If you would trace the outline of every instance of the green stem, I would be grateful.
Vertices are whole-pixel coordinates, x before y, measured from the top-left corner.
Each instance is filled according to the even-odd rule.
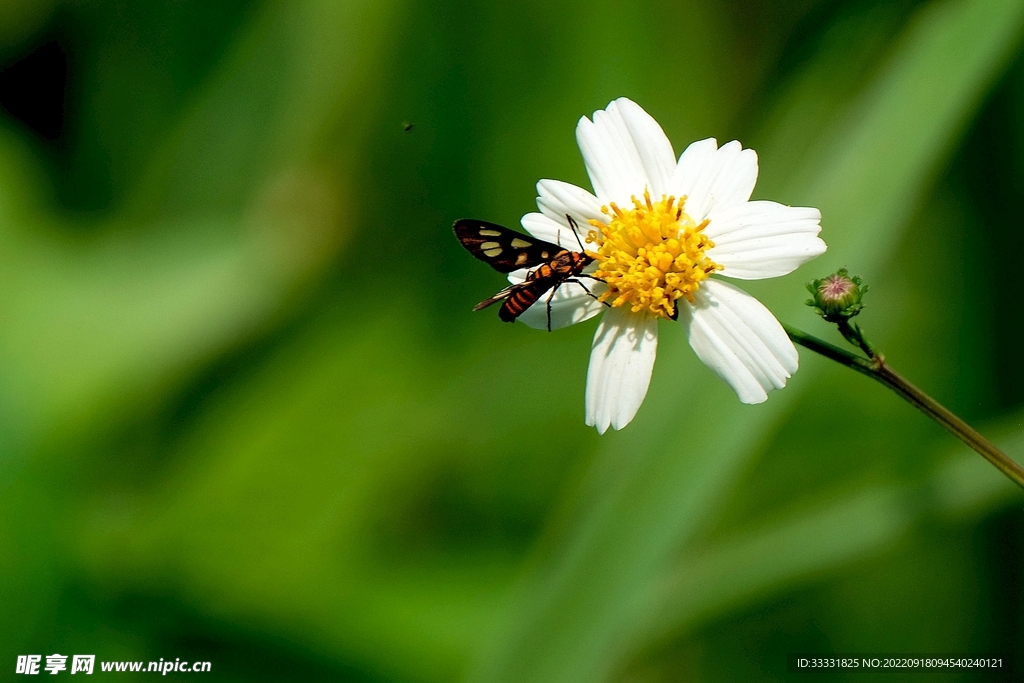
[[[840,332],[850,343],[861,348],[869,359],[875,359],[879,354],[877,350],[865,337],[857,324],[852,322],[847,319],[842,319],[836,323]]]
[[[891,389],[985,458],[1005,475],[1024,489],[1024,467],[1013,460],[957,416],[900,375],[885,363],[884,356],[858,334],[858,338],[864,343],[857,344],[872,358],[866,359],[789,326],[783,325],[791,340],[815,352],[872,378]]]

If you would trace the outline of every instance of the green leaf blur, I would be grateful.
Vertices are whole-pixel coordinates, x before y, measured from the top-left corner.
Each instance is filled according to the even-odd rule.
[[[801,349],[801,370],[763,405],[745,406],[693,356],[679,330],[665,323],[650,393],[632,425],[601,438],[583,424],[583,390],[594,322],[547,334],[470,310],[504,281],[465,253],[450,232],[453,219],[470,216],[514,226],[534,205],[536,180],[551,177],[589,187],[572,131],[578,118],[623,95],[636,100],[662,124],[679,153],[693,139],[739,139],[760,155],[757,197],[821,208],[828,253],[787,277],[743,284],[783,320],[822,336],[832,334],[804,303],[804,282],[846,266],[872,284],[859,322],[896,368],[1024,460],[1024,331],[1016,298],[1024,254],[1017,200],[1024,195],[1024,3],[1002,0],[577,2],[246,1],[0,0],[0,441],[0,668],[26,653],[95,653],[98,660],[209,660],[216,681],[557,682],[773,681],[806,678],[786,670],[788,652],[1003,653],[1024,652],[1024,524],[1019,493],[977,456],[883,388]],[[54,55],[65,70],[53,135],[12,95],[21,65]],[[976,671],[946,670],[928,680],[981,681]],[[864,674],[838,672],[815,679],[841,681]]]

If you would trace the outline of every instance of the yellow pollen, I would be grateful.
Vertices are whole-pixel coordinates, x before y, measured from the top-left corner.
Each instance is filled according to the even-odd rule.
[[[654,315],[669,318],[675,317],[676,301],[684,296],[691,304],[701,284],[712,272],[724,270],[722,266],[710,260],[704,253],[715,245],[704,233],[708,219],[698,224],[684,211],[685,197],[662,196],[660,201],[652,202],[649,192],[645,190],[643,202],[632,196],[634,208],[624,210],[612,202],[601,210],[612,218],[609,225],[595,219],[589,222],[601,232],[590,231],[587,241],[599,243],[598,251],[589,253],[599,264],[593,276],[606,282],[609,289],[599,297],[613,306],[629,305],[634,313],[646,311]]]

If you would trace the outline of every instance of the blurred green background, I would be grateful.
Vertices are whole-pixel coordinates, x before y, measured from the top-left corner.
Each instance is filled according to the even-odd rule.
[[[662,124],[679,153],[692,139],[739,139],[759,153],[761,175],[754,197],[822,208],[827,254],[787,278],[744,284],[788,323],[839,341],[805,306],[803,282],[845,265],[872,283],[862,324],[894,365],[1017,457],[1024,458],[1024,323],[1020,315],[1024,178],[1024,3],[999,0],[720,2],[304,0],[1,0],[0,46],[0,671],[12,677],[17,654],[95,653],[99,660],[202,659],[213,663],[203,680],[523,683],[806,680],[787,671],[788,652],[1015,653],[1024,647],[1024,521],[1020,494],[976,455],[880,386],[801,350],[801,371],[764,405],[745,406],[695,358],[679,330],[665,322],[651,390],[636,420],[622,432],[599,437],[583,424],[583,391],[593,322],[549,334],[469,312],[503,280],[464,252],[449,231],[452,220],[469,215],[511,225],[534,208],[534,183],[545,176],[589,186],[573,136],[576,120],[622,95],[635,99]],[[921,680],[1015,680],[1009,672],[945,671]],[[839,671],[813,680],[862,680]]]

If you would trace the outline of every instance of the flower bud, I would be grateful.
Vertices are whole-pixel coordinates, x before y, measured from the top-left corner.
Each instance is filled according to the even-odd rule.
[[[806,285],[814,297],[805,303],[814,308],[816,312],[829,322],[838,323],[858,315],[864,306],[862,299],[863,294],[868,291],[868,287],[862,284],[861,278],[857,276],[849,276],[846,268],[842,268],[835,273],[824,278],[812,281]]]

